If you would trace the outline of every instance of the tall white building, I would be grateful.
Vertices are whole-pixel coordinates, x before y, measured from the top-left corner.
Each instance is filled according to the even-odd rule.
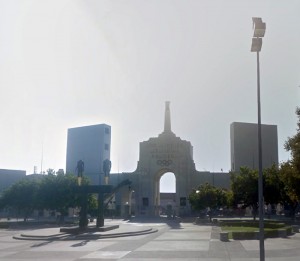
[[[239,171],[240,167],[244,166],[248,167],[252,169],[258,169],[258,125],[253,123],[233,122],[230,126],[231,155],[231,171]],[[262,134],[262,164],[263,168],[267,168],[272,166],[274,164],[278,165],[278,142],[277,125],[268,125],[262,124],[261,132]]]
[[[66,171],[68,173],[73,173],[77,175],[77,162],[81,159],[84,163],[84,175],[88,177],[93,185],[97,185],[103,181],[103,160],[110,159],[111,139],[111,126],[104,124],[100,124],[98,125],[86,126],[68,129],[67,148]],[[99,179],[101,174],[101,180]]]

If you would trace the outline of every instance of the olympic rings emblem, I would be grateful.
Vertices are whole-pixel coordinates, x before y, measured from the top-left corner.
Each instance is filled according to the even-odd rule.
[[[157,160],[157,164],[161,166],[168,166],[173,163],[172,160]]]

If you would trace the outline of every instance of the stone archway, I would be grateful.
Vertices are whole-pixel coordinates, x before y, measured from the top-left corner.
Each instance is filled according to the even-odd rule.
[[[174,173],[176,180],[176,192],[174,200],[176,203],[176,214],[182,216],[188,215],[192,212],[188,200],[188,196],[195,186],[208,182],[218,185],[227,184],[229,180],[229,175],[224,175],[224,173],[218,173],[203,172],[198,172],[195,168],[195,164],[193,158],[193,148],[190,142],[182,139],[174,134],[171,129],[171,123],[169,102],[166,102],[165,112],[164,131],[156,137],[140,143],[140,148],[139,159],[136,171],[129,173],[122,173],[122,180],[127,179],[132,182],[131,188],[136,192],[133,195],[135,203],[133,207],[136,216],[159,216],[160,196],[159,181],[162,175],[168,172]],[[129,196],[127,191],[124,196],[123,204]],[[218,174],[218,178],[214,177]]]
[[[194,184],[191,177],[196,172],[193,157],[193,148],[190,142],[183,140],[175,135],[171,130],[171,126],[169,102],[166,102],[165,118],[164,131],[159,136],[140,143],[140,155],[136,172],[130,173],[123,173],[123,177],[131,180],[133,189],[135,190],[135,214],[145,216],[159,216],[160,204],[160,195],[159,182],[162,175],[168,172],[174,173],[176,180],[176,193],[175,198],[177,214],[188,212],[189,206],[186,200]]]

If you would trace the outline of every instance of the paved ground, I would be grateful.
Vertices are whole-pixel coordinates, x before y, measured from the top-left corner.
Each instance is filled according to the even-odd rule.
[[[195,225],[191,223],[182,223],[170,222],[169,224],[161,223],[128,223],[121,221],[111,221],[107,220],[105,224],[119,224],[120,228],[116,230],[102,233],[101,234],[106,235],[113,233],[135,232],[152,228],[158,232],[143,235],[123,237],[108,237],[100,239],[80,239],[69,237],[58,240],[49,240],[48,236],[59,234],[59,228],[28,229],[24,230],[10,230],[0,229],[0,261],[13,260],[19,261],[30,260],[40,260],[44,261],[55,260],[64,261],[121,260],[133,261],[170,260],[182,260],[189,261],[196,260],[219,261],[250,261],[259,260],[259,245],[258,240],[221,242],[219,239],[219,232],[218,227]],[[300,233],[288,238],[267,239],[265,242],[266,256],[266,260],[271,261],[296,261],[300,260]],[[28,240],[17,240],[12,238],[21,234],[36,236],[36,241],[33,236]],[[47,236],[41,240],[41,236]]]

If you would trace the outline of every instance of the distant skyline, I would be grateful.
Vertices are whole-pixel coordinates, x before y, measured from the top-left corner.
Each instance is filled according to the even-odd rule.
[[[267,27],[260,56],[261,66],[261,87],[262,123],[278,125],[279,162],[286,161],[289,157],[283,146],[288,137],[296,134],[297,124],[295,110],[300,98],[300,14],[300,1],[248,0],[243,1],[201,0],[152,0],[104,1],[64,0],[18,0],[14,1],[0,1],[0,119],[1,123],[0,138],[0,168],[26,170],[27,174],[32,174],[36,165],[38,172],[51,168],[57,170],[66,168],[67,128],[106,123],[112,127],[111,156],[113,173],[135,171],[139,157],[139,143],[159,135],[163,130],[165,101],[170,101],[172,131],[182,139],[190,141],[193,147],[194,162],[198,171],[230,171],[230,123],[235,122],[257,123],[256,72],[256,54],[250,52],[252,29],[252,17],[262,17]]]

